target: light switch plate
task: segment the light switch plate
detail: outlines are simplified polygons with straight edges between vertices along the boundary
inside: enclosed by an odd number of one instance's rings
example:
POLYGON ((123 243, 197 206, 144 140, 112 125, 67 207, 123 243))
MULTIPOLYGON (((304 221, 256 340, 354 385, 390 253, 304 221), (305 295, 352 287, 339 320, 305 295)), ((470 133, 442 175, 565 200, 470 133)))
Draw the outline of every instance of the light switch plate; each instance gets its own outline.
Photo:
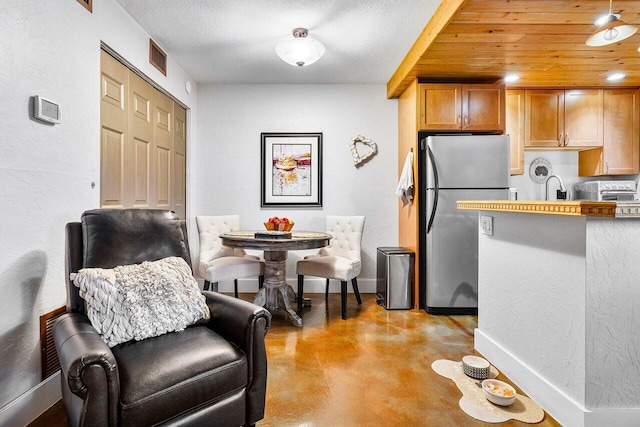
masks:
POLYGON ((480 215, 480 223, 482 234, 488 235, 491 236, 493 235, 493 217, 484 215, 480 215))

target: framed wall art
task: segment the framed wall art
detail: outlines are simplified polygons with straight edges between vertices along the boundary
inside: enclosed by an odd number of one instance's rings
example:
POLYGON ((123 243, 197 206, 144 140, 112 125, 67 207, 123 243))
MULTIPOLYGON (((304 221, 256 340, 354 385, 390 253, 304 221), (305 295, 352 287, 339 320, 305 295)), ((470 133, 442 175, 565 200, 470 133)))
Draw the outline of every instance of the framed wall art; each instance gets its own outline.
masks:
POLYGON ((322 133, 261 133, 261 207, 322 207, 322 133))

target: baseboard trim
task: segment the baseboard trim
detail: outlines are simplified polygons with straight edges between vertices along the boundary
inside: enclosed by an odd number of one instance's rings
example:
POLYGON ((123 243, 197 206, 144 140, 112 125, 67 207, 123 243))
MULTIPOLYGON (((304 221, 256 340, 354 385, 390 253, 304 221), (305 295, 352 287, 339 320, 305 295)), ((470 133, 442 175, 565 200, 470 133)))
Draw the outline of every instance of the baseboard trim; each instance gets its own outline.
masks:
POLYGON ((536 402, 551 416, 562 425, 581 427, 599 427, 604 425, 627 426, 640 426, 640 409, 633 408, 629 409, 606 409, 588 410, 535 372, 520 360, 481 331, 475 328, 474 343, 475 349, 494 365, 536 402))
POLYGON ((60 371, 57 372, 29 390, 0 409, 0 425, 5 426, 26 426, 45 412, 62 398, 61 394, 60 371))

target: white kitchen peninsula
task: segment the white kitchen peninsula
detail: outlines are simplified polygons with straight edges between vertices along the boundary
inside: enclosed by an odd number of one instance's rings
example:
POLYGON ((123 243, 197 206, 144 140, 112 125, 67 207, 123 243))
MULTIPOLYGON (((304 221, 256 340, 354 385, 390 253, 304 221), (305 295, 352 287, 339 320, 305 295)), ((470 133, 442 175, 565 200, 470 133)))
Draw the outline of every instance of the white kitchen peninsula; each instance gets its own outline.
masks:
POLYGON ((480 226, 479 245, 478 326, 475 332, 475 348, 564 426, 640 426, 640 218, 615 218, 615 203, 607 202, 556 201, 550 202, 504 201, 460 201, 457 208, 480 210, 480 217, 492 217, 492 235, 484 234, 480 226))

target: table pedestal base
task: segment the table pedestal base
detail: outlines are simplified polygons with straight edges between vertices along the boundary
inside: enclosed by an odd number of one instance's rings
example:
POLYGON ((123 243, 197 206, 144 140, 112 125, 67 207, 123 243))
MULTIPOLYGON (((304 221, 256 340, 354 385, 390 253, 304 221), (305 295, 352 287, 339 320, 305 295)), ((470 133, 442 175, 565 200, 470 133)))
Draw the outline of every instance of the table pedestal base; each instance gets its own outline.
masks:
POLYGON ((302 327, 302 320, 292 308, 291 303, 296 301, 296 296, 293 289, 286 281, 286 262, 288 255, 288 251, 270 251, 264 250, 265 268, 265 281, 264 286, 258 293, 254 299, 254 304, 264 307, 273 314, 281 312, 296 326, 302 327))

